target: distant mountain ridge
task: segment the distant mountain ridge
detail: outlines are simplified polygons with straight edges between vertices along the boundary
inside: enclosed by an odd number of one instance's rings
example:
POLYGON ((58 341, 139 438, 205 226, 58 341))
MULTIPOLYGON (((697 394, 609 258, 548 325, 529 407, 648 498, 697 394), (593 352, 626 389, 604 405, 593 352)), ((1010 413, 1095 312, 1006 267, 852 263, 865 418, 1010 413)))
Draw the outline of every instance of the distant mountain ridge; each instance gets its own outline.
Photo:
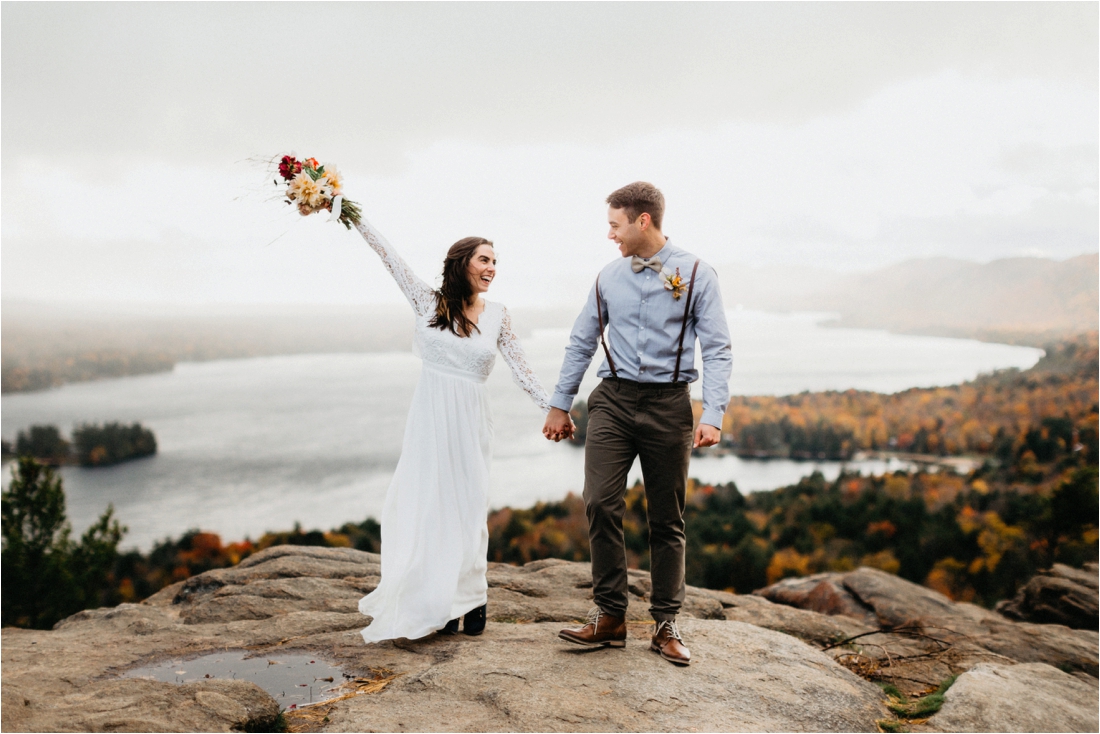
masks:
POLYGON ((974 337, 994 341, 1034 343, 1071 334, 1097 330, 1100 319, 1100 254, 1085 254, 1062 261, 1031 257, 1008 258, 983 264, 950 258, 934 258, 911 260, 865 273, 843 274, 823 269, 775 266, 759 268, 730 265, 717 267, 726 305, 774 311, 828 311, 840 314, 839 325, 856 328, 882 328, 903 333, 974 337))

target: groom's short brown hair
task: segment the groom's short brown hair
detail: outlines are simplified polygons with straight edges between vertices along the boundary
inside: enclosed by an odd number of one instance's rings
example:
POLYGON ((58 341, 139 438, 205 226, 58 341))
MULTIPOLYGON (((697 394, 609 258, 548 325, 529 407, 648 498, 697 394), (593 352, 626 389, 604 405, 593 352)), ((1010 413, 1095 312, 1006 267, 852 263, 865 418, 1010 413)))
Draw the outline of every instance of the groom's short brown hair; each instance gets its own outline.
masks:
POLYGON ((660 190, 650 183, 638 181, 627 185, 615 191, 609 195, 606 201, 612 208, 624 210, 629 222, 633 223, 641 213, 648 213, 654 226, 660 231, 664 209, 664 198, 660 190))

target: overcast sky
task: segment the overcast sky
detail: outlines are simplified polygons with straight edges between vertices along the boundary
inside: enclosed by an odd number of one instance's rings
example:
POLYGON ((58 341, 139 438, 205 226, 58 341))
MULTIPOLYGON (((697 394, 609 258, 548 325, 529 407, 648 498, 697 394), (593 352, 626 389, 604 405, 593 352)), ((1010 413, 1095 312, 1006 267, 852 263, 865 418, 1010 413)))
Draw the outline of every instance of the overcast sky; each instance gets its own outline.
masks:
POLYGON ((633 179, 650 180, 664 190, 668 204, 665 231, 675 243, 715 264, 798 264, 853 271, 939 254, 980 261, 1027 254, 1061 259, 1098 249, 1098 3, 982 3, 801 4, 283 3, 2 3, 2 288, 4 298, 175 303, 335 303, 399 301, 397 289, 357 235, 317 217, 300 219, 280 203, 259 159, 288 151, 334 163, 346 176, 348 193, 426 279, 434 279, 448 244, 472 233, 496 240, 500 272, 489 297, 520 306, 572 304, 586 292, 598 267, 618 254, 605 237, 606 194, 633 179))

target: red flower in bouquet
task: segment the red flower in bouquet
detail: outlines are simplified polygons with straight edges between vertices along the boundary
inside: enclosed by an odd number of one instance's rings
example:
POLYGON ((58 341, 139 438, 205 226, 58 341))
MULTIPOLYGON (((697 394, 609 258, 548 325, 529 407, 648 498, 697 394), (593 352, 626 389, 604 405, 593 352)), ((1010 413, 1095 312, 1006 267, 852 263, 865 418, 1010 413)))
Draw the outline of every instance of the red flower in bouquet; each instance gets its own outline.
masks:
POLYGON ((284 155, 278 167, 279 174, 286 180, 292 180, 302 169, 302 163, 298 161, 293 157, 288 155, 284 155))
POLYGON ((306 164, 315 171, 319 169, 320 165, 318 161, 314 158, 309 158, 304 161, 304 164, 306 164))

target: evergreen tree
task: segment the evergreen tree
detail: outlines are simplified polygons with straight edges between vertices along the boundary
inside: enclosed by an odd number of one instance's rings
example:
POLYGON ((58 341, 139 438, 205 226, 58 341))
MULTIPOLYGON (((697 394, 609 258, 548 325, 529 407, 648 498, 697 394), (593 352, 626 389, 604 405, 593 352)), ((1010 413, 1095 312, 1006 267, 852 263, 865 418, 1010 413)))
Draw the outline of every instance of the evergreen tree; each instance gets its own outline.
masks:
POLYGON ((71 585, 71 580, 64 578, 70 546, 68 525, 65 519, 64 496, 60 479, 52 469, 28 456, 20 456, 8 490, 0 498, 0 515, 2 519, 2 573, 0 577, 3 624, 42 628, 50 626, 50 608, 69 605, 64 592, 71 585))
POLYGON ((19 456, 30 456, 53 465, 57 465, 64 462, 68 457, 70 449, 68 442, 63 439, 58 428, 52 425, 34 425, 25 431, 19 431, 15 446, 15 453, 19 456))
POLYGON ((118 555, 117 547, 125 530, 113 517, 113 508, 109 508, 82 537, 80 543, 73 542, 65 511, 65 500, 61 479, 52 468, 28 456, 19 457, 8 490, 0 494, 0 515, 2 519, 2 551, 0 555, 0 580, 3 624, 48 629, 59 620, 85 608, 99 606, 110 587, 110 576, 118 555))

